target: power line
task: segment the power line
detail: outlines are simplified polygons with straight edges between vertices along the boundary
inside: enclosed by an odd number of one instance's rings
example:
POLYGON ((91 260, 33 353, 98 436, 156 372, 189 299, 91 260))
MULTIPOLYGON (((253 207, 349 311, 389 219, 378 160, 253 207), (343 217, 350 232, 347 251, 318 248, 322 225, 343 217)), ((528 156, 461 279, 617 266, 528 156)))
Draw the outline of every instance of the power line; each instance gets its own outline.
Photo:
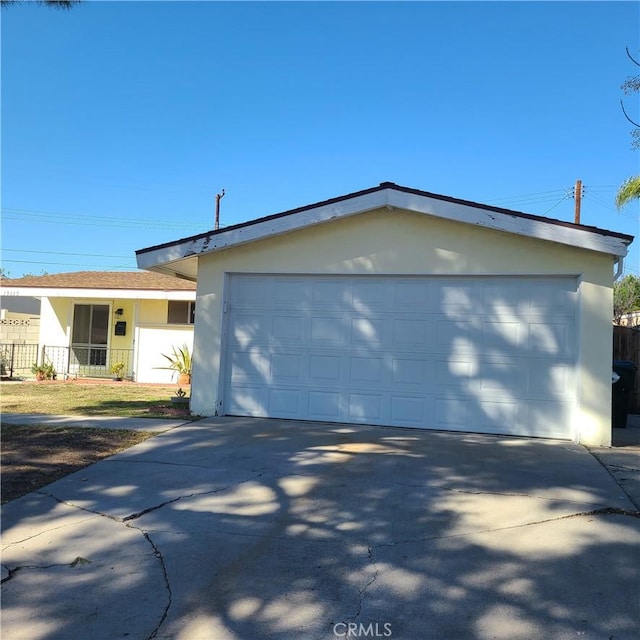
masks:
MULTIPOLYGON (((111 227, 135 229, 151 229, 174 230, 200 229, 203 227, 199 225, 154 224, 145 222, 122 221, 118 222, 110 221, 94 222, 71 219, 54 219, 50 217, 39 216, 30 216, 29 222, 41 224, 59 224, 77 226, 102 227, 111 227)), ((16 214, 4 213, 3 218, 11 221, 26 222, 23 215, 17 216, 16 214)))
POLYGON ((590 193, 588 189, 585 189, 585 198, 589 199, 600 206, 617 215, 620 215, 636 221, 640 220, 638 216, 624 210, 625 209, 619 210, 614 207, 611 203, 607 201, 599 194, 590 193))
POLYGON ((555 204, 544 212, 542 215, 545 215, 554 209, 562 203, 572 197, 570 193, 566 193, 562 199, 561 199, 555 204))
POLYGON ((530 198, 536 198, 540 196, 547 196, 566 192, 566 189, 558 189, 554 190, 521 195, 490 199, 489 202, 499 202, 507 200, 520 200, 530 198))
POLYGON ((137 227, 165 229, 183 229, 187 228, 200 229, 204 226, 204 222, 187 222, 165 221, 155 219, 130 217, 129 218, 60 212, 2 207, 3 216, 11 220, 23 220, 27 217, 34 221, 45 223, 55 223, 72 224, 86 226, 119 226, 127 228, 137 227))
POLYGON ((89 253, 77 253, 63 252, 45 251, 3 248, 2 251, 5 252, 24 253, 41 254, 54 255, 73 256, 94 257, 117 258, 132 258, 132 255, 113 255, 89 253))
POLYGON ((100 267, 100 269, 135 269, 136 267, 129 265, 113 265, 109 266, 92 264, 85 264, 61 262, 55 262, 32 260, 22 260, 10 259, 8 260, 2 260, 3 263, 19 263, 26 264, 47 265, 70 266, 93 267, 100 267))

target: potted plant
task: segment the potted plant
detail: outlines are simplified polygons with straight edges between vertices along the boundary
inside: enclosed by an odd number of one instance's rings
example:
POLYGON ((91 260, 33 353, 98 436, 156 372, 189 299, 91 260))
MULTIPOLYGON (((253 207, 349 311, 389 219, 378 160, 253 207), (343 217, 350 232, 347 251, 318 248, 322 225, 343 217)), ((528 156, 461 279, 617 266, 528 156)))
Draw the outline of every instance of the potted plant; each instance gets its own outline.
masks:
POLYGON ((172 404, 180 408, 187 408, 189 403, 189 397, 187 397, 186 392, 181 388, 179 388, 176 393, 176 395, 170 398, 172 404))
POLYGON ((122 381, 123 372, 126 366, 124 362, 117 362, 112 364, 110 370, 114 377, 114 380, 118 381, 122 381))
POLYGON ((56 379, 57 373, 51 363, 39 365, 35 362, 31 368, 31 372, 35 375, 37 381, 56 379))
POLYGON ((191 374, 192 360, 188 345, 184 344, 181 348, 173 346, 172 355, 160 354, 169 361, 169 366, 161 368, 174 370, 178 375, 177 383, 180 385, 191 385, 191 374))

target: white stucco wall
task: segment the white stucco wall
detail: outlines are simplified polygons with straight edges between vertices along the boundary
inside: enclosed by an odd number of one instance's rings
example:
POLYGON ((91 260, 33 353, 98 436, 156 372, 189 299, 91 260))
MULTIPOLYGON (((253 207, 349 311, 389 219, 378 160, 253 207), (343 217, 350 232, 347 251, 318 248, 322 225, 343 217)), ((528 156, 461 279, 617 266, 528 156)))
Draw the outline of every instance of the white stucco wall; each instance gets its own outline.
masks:
POLYGON ((200 257, 198 267, 197 314, 194 341, 194 362, 191 409, 201 415, 215 415, 218 406, 222 340, 225 273, 371 274, 470 275, 571 275, 580 277, 580 301, 577 321, 580 358, 578 365, 578 406, 574 416, 576 432, 581 443, 604 446, 610 443, 612 292, 613 258, 608 255, 429 217, 415 213, 383 210, 335 221, 200 257))
POLYGON ((189 325, 164 325, 164 326, 150 325, 138 327, 136 338, 137 343, 136 356, 136 381, 147 383, 161 383, 166 384, 175 383, 178 377, 175 371, 165 369, 168 363, 167 359, 162 354, 171 355, 174 348, 182 348, 185 343, 191 353, 193 349, 193 327, 189 325))
POLYGON ((59 346, 63 347, 69 344, 68 332, 71 321, 71 301, 67 299, 49 298, 44 297, 41 301, 40 326, 40 348, 44 345, 51 346, 59 346))

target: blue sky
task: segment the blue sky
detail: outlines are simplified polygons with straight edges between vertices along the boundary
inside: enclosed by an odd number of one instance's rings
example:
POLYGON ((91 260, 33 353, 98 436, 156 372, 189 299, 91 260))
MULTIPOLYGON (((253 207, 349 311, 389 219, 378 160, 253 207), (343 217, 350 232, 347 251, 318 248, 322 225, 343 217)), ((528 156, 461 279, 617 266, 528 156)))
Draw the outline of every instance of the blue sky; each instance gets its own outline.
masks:
MULTIPOLYGON (((222 225, 236 223, 392 181, 404 186, 572 221, 574 202, 569 192, 579 177, 585 186, 582 223, 640 236, 638 202, 618 213, 613 203, 618 184, 639 170, 640 151, 631 150, 630 128, 620 109, 621 83, 639 70, 626 58, 625 47, 639 54, 640 6, 635 2, 375 2, 88 2, 66 12, 26 4, 2 9, 2 265, 13 278, 28 273, 135 268, 134 250, 213 229, 215 194, 223 188, 222 225)), ((635 241, 625 267, 628 273, 640 273, 639 240, 635 241)), ((631 115, 640 118, 637 95, 624 100, 631 115)))

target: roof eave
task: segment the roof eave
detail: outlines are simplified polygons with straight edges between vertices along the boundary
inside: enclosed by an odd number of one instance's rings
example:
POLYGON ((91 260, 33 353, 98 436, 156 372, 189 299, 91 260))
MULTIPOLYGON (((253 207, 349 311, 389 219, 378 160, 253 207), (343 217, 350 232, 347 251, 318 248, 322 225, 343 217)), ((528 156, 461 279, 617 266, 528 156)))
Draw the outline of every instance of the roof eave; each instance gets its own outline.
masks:
POLYGON ((247 243, 268 238, 333 220, 383 208, 394 210, 406 210, 456 222, 470 224, 493 230, 534 238, 583 249, 612 255, 618 258, 626 256, 631 237, 594 228, 552 221, 536 216, 519 213, 405 188, 394 185, 361 192, 283 214, 271 216, 248 223, 137 251, 136 256, 139 268, 173 274, 182 273, 177 267, 180 261, 201 256, 247 243))
POLYGON ((111 299, 188 300, 195 300, 196 290, 134 290, 112 289, 84 288, 60 287, 9 287, 3 286, 0 292, 3 297, 70 298, 81 299, 111 299))

